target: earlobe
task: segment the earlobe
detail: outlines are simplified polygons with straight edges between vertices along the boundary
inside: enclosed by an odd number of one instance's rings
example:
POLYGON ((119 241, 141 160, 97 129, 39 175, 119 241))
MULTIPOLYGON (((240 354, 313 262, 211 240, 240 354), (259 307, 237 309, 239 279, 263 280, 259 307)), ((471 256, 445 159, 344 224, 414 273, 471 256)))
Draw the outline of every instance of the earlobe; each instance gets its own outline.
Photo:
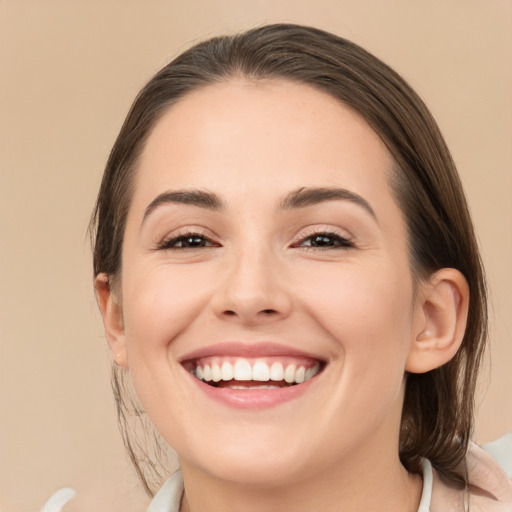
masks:
POLYGON ((423 373, 439 367, 451 360, 457 352, 462 342, 466 327, 469 304, 469 288, 466 280, 462 273, 455 269, 445 268, 436 272, 422 286, 419 308, 419 314, 421 319, 417 324, 406 365, 406 370, 413 373, 423 373))
POLYGON ((116 363, 120 366, 127 367, 128 363, 127 350, 122 310, 117 294, 112 290, 108 274, 102 273, 97 275, 94 281, 97 302, 102 316, 106 337, 116 363))

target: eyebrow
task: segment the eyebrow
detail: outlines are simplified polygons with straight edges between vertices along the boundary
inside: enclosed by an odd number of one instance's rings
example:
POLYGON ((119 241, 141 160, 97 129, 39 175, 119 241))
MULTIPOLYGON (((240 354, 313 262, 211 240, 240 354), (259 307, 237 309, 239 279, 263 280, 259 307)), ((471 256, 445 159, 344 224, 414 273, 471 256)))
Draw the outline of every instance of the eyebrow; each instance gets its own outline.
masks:
POLYGON ((152 212, 162 205, 171 203, 178 204, 185 204, 216 211, 223 209, 223 203, 217 195, 211 192, 200 190, 177 190, 175 191, 167 191, 159 195, 146 207, 143 218, 143 222, 152 212))
MULTIPOLYGON (((373 209, 370 205, 364 198, 357 194, 344 188, 332 187, 302 187, 287 194, 280 203, 280 209, 294 209, 303 208, 331 201, 340 200, 348 201, 360 206, 365 210, 377 221, 376 215, 373 209)), ((142 223, 155 210, 159 207, 166 204, 183 204, 190 205, 214 211, 218 211, 223 209, 224 205, 219 196, 212 192, 201 190, 183 190, 167 191, 159 195, 146 207, 142 223)))
POLYGON ((281 208, 288 209, 302 208, 311 206, 330 201, 339 200, 343 200, 351 202, 361 207, 365 210, 377 221, 376 215, 373 209, 370 205, 364 198, 357 194, 344 188, 332 187, 323 187, 317 188, 303 187, 289 193, 281 202, 281 208))

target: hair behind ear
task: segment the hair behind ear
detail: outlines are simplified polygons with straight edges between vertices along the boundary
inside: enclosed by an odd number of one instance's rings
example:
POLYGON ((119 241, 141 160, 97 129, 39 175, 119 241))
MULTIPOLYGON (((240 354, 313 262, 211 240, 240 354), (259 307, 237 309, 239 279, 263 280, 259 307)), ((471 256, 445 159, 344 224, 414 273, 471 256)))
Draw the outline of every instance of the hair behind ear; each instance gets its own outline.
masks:
POLYGON ((460 463, 464 456, 472 433, 473 418, 475 375, 471 370, 479 367, 484 345, 475 343, 474 333, 467 333, 468 318, 471 313, 470 290, 466 279, 460 271, 450 268, 444 268, 434 273, 423 283, 420 291, 423 320, 412 344, 406 368, 407 377, 400 436, 400 458, 405 467, 411 472, 421 473, 421 457, 428 458, 443 479, 461 486, 465 484, 465 475, 460 473, 460 463))

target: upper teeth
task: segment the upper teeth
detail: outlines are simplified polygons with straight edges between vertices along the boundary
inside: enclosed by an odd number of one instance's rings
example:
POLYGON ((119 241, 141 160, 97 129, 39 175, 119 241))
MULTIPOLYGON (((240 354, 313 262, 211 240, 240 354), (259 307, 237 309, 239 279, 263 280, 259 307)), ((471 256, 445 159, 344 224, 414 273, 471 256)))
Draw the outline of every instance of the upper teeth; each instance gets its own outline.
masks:
POLYGON ((212 381, 214 382, 235 380, 240 381, 284 381, 291 384, 297 384, 302 383, 310 379, 318 373, 321 365, 317 362, 312 366, 297 364, 293 363, 285 364, 279 361, 275 361, 270 364, 263 360, 249 361, 250 360, 240 358, 233 363, 226 361, 220 362, 202 363, 198 364, 193 372, 197 378, 208 382, 212 381))

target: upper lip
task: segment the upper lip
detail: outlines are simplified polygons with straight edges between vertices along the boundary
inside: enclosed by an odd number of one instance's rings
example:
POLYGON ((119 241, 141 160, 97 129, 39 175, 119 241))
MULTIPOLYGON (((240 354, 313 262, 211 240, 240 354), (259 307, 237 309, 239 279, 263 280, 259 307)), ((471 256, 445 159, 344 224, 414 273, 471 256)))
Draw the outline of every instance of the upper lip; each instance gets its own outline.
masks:
POLYGON ((261 342, 251 343, 237 342, 233 341, 214 344, 190 352, 179 359, 181 363, 206 357, 221 356, 227 356, 245 358, 284 357, 292 357, 313 359, 326 363, 326 359, 316 354, 301 350, 288 346, 272 342, 261 342))

